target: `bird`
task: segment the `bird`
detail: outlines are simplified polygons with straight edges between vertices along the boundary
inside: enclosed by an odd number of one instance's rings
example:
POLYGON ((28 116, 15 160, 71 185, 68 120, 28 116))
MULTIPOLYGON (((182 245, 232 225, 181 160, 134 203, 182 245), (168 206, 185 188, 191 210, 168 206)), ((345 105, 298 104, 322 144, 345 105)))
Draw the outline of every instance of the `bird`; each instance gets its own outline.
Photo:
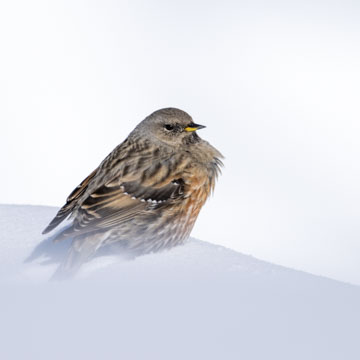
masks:
POLYGON ((215 183, 221 171, 223 155, 214 147, 200 137, 196 131, 206 127, 195 123, 192 118, 186 111, 175 108, 164 108, 154 112, 141 121, 122 143, 117 146, 70 194, 56 215, 42 233, 46 235, 68 217, 71 223, 53 236, 55 242, 70 238, 72 241, 67 254, 52 277, 57 280, 74 277, 84 262, 90 261, 102 248, 115 246, 119 251, 134 257, 167 249, 184 243, 189 237, 200 210, 214 189, 215 183))

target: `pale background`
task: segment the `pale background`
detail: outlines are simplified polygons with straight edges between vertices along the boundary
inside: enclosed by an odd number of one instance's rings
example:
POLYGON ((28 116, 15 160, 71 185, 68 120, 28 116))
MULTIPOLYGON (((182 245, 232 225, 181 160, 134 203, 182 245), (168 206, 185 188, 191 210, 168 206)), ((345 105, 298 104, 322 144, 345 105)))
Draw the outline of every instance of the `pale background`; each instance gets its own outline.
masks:
POLYGON ((0 4, 0 150, 1 154, 0 203, 62 205, 69 192, 148 114, 161 107, 174 106, 188 111, 197 122, 208 127, 199 133, 225 154, 225 168, 212 199, 203 210, 192 235, 279 264, 360 284, 360 204, 360 166, 359 162, 360 118, 359 102, 360 92, 360 6, 354 1, 105 1, 72 1, 59 2, 39 1, 8 1, 0 4))

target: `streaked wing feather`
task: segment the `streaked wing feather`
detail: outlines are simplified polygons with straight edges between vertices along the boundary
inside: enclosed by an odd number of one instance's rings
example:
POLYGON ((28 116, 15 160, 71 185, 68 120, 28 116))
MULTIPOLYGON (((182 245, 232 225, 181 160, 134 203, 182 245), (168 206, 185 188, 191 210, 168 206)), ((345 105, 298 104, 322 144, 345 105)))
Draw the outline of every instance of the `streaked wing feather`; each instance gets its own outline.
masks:
POLYGON ((148 143, 132 142, 126 140, 107 156, 97 169, 90 174, 68 197, 67 202, 44 231, 45 234, 54 228, 70 214, 74 217, 73 225, 58 235, 59 239, 65 236, 96 231, 120 224, 130 219, 143 211, 150 211, 156 206, 165 206, 165 204, 184 196, 184 181, 178 177, 188 164, 184 156, 159 150, 148 143))
POLYGON ((105 231, 122 224, 141 214, 151 213, 156 208, 162 206, 166 206, 182 197, 184 192, 184 182, 179 178, 178 180, 170 183, 158 188, 152 187, 143 187, 133 181, 121 183, 113 180, 109 183, 104 185, 88 197, 76 211, 76 216, 72 227, 68 228, 58 235, 55 240, 60 240, 65 237, 100 231, 105 231))
POLYGON ((65 205, 59 210, 57 214, 54 218, 45 229, 41 234, 45 234, 51 231, 70 215, 76 205, 78 199, 86 190, 90 181, 92 180, 96 173, 97 169, 95 169, 92 173, 83 180, 71 193, 68 197, 65 205))

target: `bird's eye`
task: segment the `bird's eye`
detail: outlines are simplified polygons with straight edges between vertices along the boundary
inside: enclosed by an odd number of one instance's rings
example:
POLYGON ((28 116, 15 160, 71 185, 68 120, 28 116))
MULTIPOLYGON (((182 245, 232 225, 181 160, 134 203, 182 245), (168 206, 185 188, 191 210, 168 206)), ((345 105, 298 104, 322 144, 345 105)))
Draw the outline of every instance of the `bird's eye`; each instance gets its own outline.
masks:
POLYGON ((167 130, 170 131, 174 129, 174 126, 169 124, 167 124, 163 127, 167 130))

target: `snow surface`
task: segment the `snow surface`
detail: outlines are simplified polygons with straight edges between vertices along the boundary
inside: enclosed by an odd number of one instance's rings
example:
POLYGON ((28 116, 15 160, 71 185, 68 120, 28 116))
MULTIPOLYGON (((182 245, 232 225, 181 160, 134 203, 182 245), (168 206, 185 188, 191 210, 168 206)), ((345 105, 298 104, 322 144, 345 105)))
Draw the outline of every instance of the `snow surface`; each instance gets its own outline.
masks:
POLYGON ((47 282, 66 250, 68 243, 52 244, 50 239, 39 235, 56 211, 55 207, 0 205, 0 340, 0 359, 210 359, 360 359, 360 287, 347 284, 282 267, 218 246, 192 239, 187 244, 162 253, 146 255, 127 262, 111 255, 100 256, 85 265, 75 280, 67 282, 47 282))

